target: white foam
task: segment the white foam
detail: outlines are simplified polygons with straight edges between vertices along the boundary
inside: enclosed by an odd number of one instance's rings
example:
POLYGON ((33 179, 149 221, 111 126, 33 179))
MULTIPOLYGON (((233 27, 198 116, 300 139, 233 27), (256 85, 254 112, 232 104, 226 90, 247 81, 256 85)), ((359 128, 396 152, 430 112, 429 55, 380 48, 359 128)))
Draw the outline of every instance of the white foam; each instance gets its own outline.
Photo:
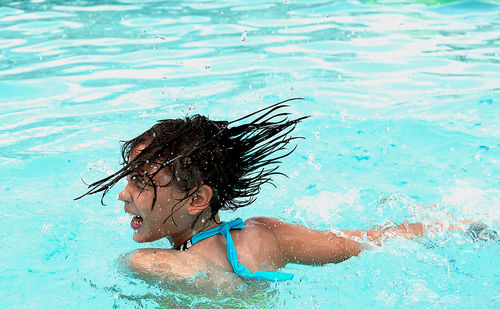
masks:
POLYGON ((496 189, 481 189, 471 184, 471 181, 465 180, 456 180, 456 186, 448 189, 443 195, 442 204, 447 207, 456 209, 464 219, 468 219, 480 221, 492 226, 498 226, 500 222, 500 190, 496 189))
POLYGON ((337 192, 322 191, 318 194, 313 196, 308 196, 298 199, 294 199, 295 206, 293 210, 292 218, 299 223, 301 223, 311 227, 317 225, 318 221, 325 223, 337 222, 342 220, 341 213, 347 209, 355 209, 359 211, 360 207, 358 202, 360 198, 360 190, 356 188, 345 191, 337 192))

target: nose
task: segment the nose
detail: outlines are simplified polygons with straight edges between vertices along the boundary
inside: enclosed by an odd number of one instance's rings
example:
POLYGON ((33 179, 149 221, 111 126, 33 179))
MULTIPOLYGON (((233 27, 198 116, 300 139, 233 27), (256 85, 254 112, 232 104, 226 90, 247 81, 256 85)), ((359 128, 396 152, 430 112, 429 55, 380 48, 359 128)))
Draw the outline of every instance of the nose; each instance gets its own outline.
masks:
POLYGON ((132 198, 131 194, 130 193, 127 189, 127 185, 118 195, 118 200, 125 202, 131 202, 132 198))

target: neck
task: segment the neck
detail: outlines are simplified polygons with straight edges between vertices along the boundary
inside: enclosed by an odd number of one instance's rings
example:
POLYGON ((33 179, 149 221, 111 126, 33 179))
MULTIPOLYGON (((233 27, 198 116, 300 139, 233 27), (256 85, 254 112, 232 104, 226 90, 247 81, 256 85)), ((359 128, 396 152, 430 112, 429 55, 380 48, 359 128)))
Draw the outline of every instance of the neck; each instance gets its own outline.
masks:
POLYGON ((180 234, 172 238, 173 247, 176 248, 180 246, 194 235, 200 232, 205 231, 220 225, 220 219, 218 215, 214 215, 216 217, 212 220, 210 211, 203 211, 194 221, 191 227, 186 230, 180 234))

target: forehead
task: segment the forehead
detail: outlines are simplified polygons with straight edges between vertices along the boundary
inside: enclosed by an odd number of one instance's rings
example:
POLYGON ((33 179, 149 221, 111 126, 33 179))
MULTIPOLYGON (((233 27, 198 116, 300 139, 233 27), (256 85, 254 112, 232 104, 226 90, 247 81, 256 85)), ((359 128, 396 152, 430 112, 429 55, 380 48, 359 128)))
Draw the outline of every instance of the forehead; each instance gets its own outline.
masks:
POLYGON ((135 159, 145 148, 148 145, 144 144, 139 144, 131 150, 129 158, 129 163, 135 159))
MULTIPOLYGON (((155 180, 159 176, 161 178, 156 180, 166 180, 163 178, 167 177, 170 178, 170 173, 168 169, 169 168, 161 168, 161 164, 157 162, 151 162, 145 164, 141 166, 138 172, 140 173, 145 172, 150 175, 154 174, 158 169, 162 170, 155 176, 155 180)), ((133 148, 132 147, 129 158, 129 163, 133 161, 147 146, 147 144, 140 144, 133 148)))

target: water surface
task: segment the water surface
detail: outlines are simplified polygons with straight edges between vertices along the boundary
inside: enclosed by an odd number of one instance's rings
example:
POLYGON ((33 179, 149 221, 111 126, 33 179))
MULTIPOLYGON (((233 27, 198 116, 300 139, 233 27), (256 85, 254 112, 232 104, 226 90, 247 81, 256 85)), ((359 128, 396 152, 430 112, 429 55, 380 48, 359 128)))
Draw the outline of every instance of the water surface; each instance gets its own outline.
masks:
MULTIPOLYGON (((208 298, 145 282, 122 271, 116 262, 122 254, 145 245, 134 244, 123 207, 115 198, 119 188, 111 192, 104 207, 99 206, 99 196, 72 201, 85 190, 82 178, 90 182, 119 168, 119 141, 136 136, 159 119, 202 113, 216 119, 232 119, 281 100, 303 96, 306 100, 292 103, 290 109, 294 116, 313 115, 295 131, 303 137, 296 152, 283 162, 281 170, 291 177, 276 179, 277 188, 265 187, 255 205, 224 216, 228 218, 270 215, 319 229, 364 228, 391 220, 429 220, 442 217, 444 208, 461 219, 474 218, 499 229, 500 213, 499 1, 124 1, 6 1, 0 5, 0 193, 0 217, 5 225, 0 244, 0 303, 8 307, 46 307, 51 305, 81 307, 129 307, 184 306, 228 306, 235 303, 243 307, 381 307, 499 307, 498 242, 474 243, 460 233, 447 233, 418 241, 396 240, 340 264, 317 267, 290 265, 286 270, 296 274, 295 280, 261 290, 271 296, 208 298), (438 210, 423 210, 422 205, 440 204, 438 210)), ((148 246, 168 248, 168 243, 159 241, 148 246)))

